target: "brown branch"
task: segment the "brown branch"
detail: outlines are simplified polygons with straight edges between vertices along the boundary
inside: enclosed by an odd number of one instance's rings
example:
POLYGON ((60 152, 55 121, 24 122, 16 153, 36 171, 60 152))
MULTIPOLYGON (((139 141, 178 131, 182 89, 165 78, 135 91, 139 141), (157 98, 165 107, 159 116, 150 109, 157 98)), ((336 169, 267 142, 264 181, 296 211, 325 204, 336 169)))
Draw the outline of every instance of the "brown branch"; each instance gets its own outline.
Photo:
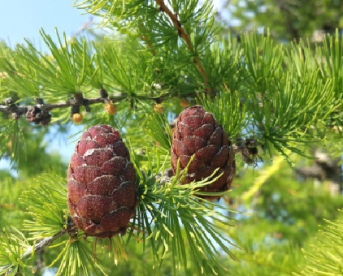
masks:
POLYGON ((83 98, 82 93, 75 94, 75 97, 63 103, 59 103, 51 104, 44 103, 43 99, 39 98, 34 99, 36 101, 35 105, 23 105, 15 104, 11 98, 4 99, 4 105, 0 105, 0 112, 6 113, 10 115, 12 119, 17 119, 25 114, 26 118, 29 122, 33 122, 37 124, 48 125, 51 119, 50 111, 55 109, 66 108, 71 108, 71 110, 74 110, 82 106, 86 107, 86 111, 90 111, 90 105, 100 103, 105 103, 108 101, 114 102, 118 102, 128 97, 124 95, 113 97, 108 97, 107 92, 100 89, 100 98, 83 98))
MULTIPOLYGON (((3 101, 4 105, 0 105, 0 112, 10 115, 9 118, 15 119, 19 119, 22 115, 26 115, 26 120, 35 124, 48 125, 51 120, 51 115, 49 112, 54 109, 67 108, 71 108, 71 116, 76 113, 79 113, 80 107, 84 106, 87 112, 90 112, 90 105, 101 103, 116 103, 126 99, 147 100, 153 101, 156 103, 162 103, 166 98, 173 97, 178 97, 177 93, 168 93, 155 97, 135 95, 131 97, 123 92, 120 96, 109 96, 104 88, 99 90, 100 97, 96 98, 84 98, 82 93, 75 94, 73 98, 61 103, 55 103, 49 104, 44 102, 42 98, 35 98, 35 105, 21 105, 15 102, 12 98, 8 98, 3 101)), ((195 97, 195 92, 190 92, 192 93, 183 94, 182 97, 195 97)))
POLYGON ((178 35, 184 40, 188 48, 192 53, 194 56, 193 60, 204 81, 205 91, 205 93, 213 93, 213 89, 209 87, 208 78, 207 74, 199 58, 195 55, 195 51, 191 41, 190 37, 182 26, 182 25, 178 18, 177 19, 177 14, 173 13, 166 5, 163 0, 156 0, 157 5, 159 5, 161 11, 166 13, 171 20, 174 26, 177 30, 178 31, 178 35))
POLYGON ((69 231, 67 229, 63 229, 51 237, 44 238, 33 246, 29 247, 23 255, 21 259, 23 259, 23 260, 28 258, 34 254, 35 254, 41 251, 46 247, 52 244, 55 240, 59 238, 67 232, 69 231))

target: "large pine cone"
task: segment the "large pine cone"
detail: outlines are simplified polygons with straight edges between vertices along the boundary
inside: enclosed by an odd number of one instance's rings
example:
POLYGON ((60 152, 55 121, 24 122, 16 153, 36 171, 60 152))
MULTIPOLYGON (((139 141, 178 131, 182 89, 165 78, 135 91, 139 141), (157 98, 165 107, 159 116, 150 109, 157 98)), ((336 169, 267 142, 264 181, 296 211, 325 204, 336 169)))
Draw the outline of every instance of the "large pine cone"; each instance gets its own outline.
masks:
POLYGON ((120 137, 119 132, 108 125, 96 125, 84 132, 76 147, 75 153, 72 156, 68 171, 68 204, 73 219, 78 228, 82 229, 86 235, 101 237, 111 237, 119 233, 125 234, 129 220, 133 217, 137 201, 138 194, 137 192, 136 173, 130 159, 128 150, 120 137))
MULTIPOLYGON (((192 106, 182 111, 179 116, 173 135, 171 154, 172 167, 174 172, 176 171, 178 159, 180 159, 180 169, 183 170, 189 162, 193 154, 195 157, 188 169, 187 175, 183 181, 184 184, 194 181, 199 181, 213 174, 216 169, 219 168, 216 176, 222 174, 216 181, 211 184, 200 189, 200 191, 209 192, 220 192, 227 191, 230 187, 235 174, 235 165, 234 152, 231 143, 223 129, 216 121, 211 113, 206 112, 202 106, 192 106)), ((212 200, 221 197, 217 196, 206 197, 206 195, 201 197, 212 200)))

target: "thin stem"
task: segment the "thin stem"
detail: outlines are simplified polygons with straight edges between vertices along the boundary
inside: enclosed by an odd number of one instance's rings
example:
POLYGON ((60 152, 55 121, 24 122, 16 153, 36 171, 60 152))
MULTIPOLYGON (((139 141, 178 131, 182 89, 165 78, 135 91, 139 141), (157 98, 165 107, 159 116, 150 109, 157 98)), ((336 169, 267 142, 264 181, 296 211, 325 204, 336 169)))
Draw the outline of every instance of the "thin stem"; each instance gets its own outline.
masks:
MULTIPOLYGON (((47 104, 38 103, 33 107, 37 107, 39 108, 43 111, 48 112, 54 109, 65 108, 74 106, 79 104, 78 100, 73 99, 63 103, 47 104)), ((0 105, 0 112, 7 113, 15 113, 19 116, 26 113, 29 107, 31 107, 32 106, 22 105, 0 105)), ((83 98, 84 101, 89 105, 99 103, 104 103, 105 99, 101 97, 97 98, 83 98)), ((125 98, 127 98, 123 96, 120 96, 116 97, 109 97, 109 99, 113 102, 117 102, 125 98)))
MULTIPOLYGON (((37 253, 42 251, 43 249, 52 244, 55 240, 59 238, 67 232, 70 230, 66 229, 63 229, 54 235, 54 236, 46 238, 43 239, 34 246, 29 247, 20 259, 23 260, 30 258, 33 255, 37 253)), ((13 265, 11 264, 1 267, 0 268, 0 275, 4 271, 5 271, 10 267, 13 265)))
MULTIPOLYGON (((112 103, 116 103, 129 98, 134 99, 146 101, 150 100, 157 103, 161 103, 167 98, 179 96, 175 93, 166 93, 157 97, 153 97, 136 95, 132 97, 124 93, 119 96, 114 96, 102 95, 97 98, 83 98, 82 93, 77 93, 74 98, 67 101, 63 103, 51 103, 53 104, 44 103, 43 99, 39 98, 34 99, 36 100, 35 105, 23 105, 15 104, 12 98, 8 98, 4 100, 4 104, 0 106, 0 112, 10 114, 10 118, 15 119, 19 119, 23 115, 27 114, 31 110, 33 109, 42 114, 43 118, 46 115, 50 116, 49 112, 54 109, 67 108, 71 108, 73 111, 73 107, 86 106, 86 111, 90 111, 89 106, 93 104, 112 102, 112 103)), ((194 97, 197 95, 193 92, 182 95, 185 97, 194 97)), ((38 123, 42 121, 28 120, 32 122, 38 123)))
MULTIPOLYGON (((82 93, 78 93, 74 98, 67 101, 63 103, 51 103, 53 104, 44 103, 43 99, 39 98, 34 99, 36 100, 35 105, 23 105, 15 104, 13 100, 10 98, 5 99, 3 105, 0 105, 0 112, 5 113, 10 115, 9 118, 15 119, 19 119, 21 116, 26 114, 26 118, 29 122, 40 123, 44 126, 50 122, 51 116, 49 113, 52 109, 69 108, 73 111, 75 107, 85 106, 87 112, 91 111, 90 110, 89 106, 93 104, 112 102, 113 103, 119 102, 126 99, 135 99, 145 101, 153 101, 156 103, 162 103, 166 98, 175 97, 179 96, 175 93, 166 93, 157 97, 153 97, 136 95, 132 97, 124 93, 119 96, 112 96, 104 95, 97 98, 83 98, 82 93), (36 113, 39 113, 39 117, 35 116, 36 113), (47 118, 46 123, 44 123, 44 118, 47 118), (28 113, 34 113, 29 115, 28 113)), ((197 95, 193 92, 189 92, 191 93, 184 94, 183 97, 194 97, 197 95)))
POLYGON ((163 0, 156 0, 156 2, 159 6, 161 11, 165 12, 171 20, 174 26, 177 30, 178 31, 178 35, 184 40, 188 48, 192 53, 194 56, 193 60, 197 67, 204 81, 205 91, 206 92, 212 92, 212 90, 209 86, 208 81, 208 77, 206 72, 200 60, 195 54, 196 54, 192 43, 190 37, 182 26, 182 25, 178 18, 177 19, 177 14, 173 13, 166 5, 163 0))
POLYGON ((23 254, 22 259, 26 259, 35 254, 41 251, 46 247, 50 245, 57 239, 67 232, 68 232, 68 229, 63 229, 54 235, 54 236, 46 238, 43 239, 34 246, 29 247, 25 253, 23 254))

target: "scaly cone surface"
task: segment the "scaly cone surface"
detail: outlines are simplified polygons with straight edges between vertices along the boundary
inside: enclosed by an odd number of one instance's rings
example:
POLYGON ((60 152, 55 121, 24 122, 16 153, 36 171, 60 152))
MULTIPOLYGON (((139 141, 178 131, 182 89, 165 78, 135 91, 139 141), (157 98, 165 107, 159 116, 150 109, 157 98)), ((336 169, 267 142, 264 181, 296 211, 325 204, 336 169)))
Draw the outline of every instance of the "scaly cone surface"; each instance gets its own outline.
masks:
POLYGON ((136 172, 131 162, 128 150, 122 140, 118 131, 108 125, 96 125, 85 131, 82 136, 76 147, 75 152, 72 156, 68 170, 68 205, 72 218, 79 229, 82 229, 86 235, 104 238, 111 237, 119 233, 125 234, 129 221, 133 217, 138 198, 138 189, 136 181, 136 172))
MULTIPOLYGON (((173 138, 171 152, 172 169, 176 173, 177 163, 180 159, 180 170, 185 169, 192 156, 195 155, 194 159, 188 167, 187 175, 183 181, 183 184, 189 183, 193 181, 199 181, 213 174, 218 167, 219 169, 215 176, 222 174, 216 181, 207 186, 201 188, 200 191, 207 192, 222 192, 228 190, 235 175, 235 161, 234 152, 232 145, 222 127, 216 121, 212 114, 205 111, 202 106, 192 106, 181 112, 177 121, 175 129, 173 133, 173 138)), ((200 196, 210 200, 221 198, 220 196, 200 196)))

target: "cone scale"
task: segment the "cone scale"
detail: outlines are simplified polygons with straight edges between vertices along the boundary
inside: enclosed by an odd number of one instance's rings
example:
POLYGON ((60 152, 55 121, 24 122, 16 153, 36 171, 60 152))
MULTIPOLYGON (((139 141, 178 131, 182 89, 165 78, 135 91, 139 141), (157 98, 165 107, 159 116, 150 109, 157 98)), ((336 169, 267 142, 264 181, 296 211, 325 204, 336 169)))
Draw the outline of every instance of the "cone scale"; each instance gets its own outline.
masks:
POLYGON ((73 220, 78 228, 84 231, 87 236, 94 236, 102 238, 112 237, 117 234, 125 234, 129 221, 133 217, 137 201, 137 195, 136 172, 130 160, 129 152, 122 140, 118 131, 108 125, 96 125, 85 131, 77 145, 68 168, 68 205, 73 220))
MULTIPOLYGON (((173 136, 171 152, 171 160, 174 173, 176 172, 178 159, 180 162, 180 169, 184 170, 194 154, 194 159, 189 166, 186 177, 182 181, 183 184, 190 183, 194 181, 200 181, 207 177, 211 176, 218 167, 218 170, 215 176, 221 175, 218 179, 209 185, 201 188, 200 191, 207 192, 222 192, 227 191, 230 187, 235 174, 235 166, 234 151, 231 143, 228 139, 227 135, 223 129, 216 121, 212 114, 205 111, 202 106, 192 106, 181 112, 177 121, 173 136)), ((220 196, 202 196, 200 197, 212 200, 220 198, 220 196)))

